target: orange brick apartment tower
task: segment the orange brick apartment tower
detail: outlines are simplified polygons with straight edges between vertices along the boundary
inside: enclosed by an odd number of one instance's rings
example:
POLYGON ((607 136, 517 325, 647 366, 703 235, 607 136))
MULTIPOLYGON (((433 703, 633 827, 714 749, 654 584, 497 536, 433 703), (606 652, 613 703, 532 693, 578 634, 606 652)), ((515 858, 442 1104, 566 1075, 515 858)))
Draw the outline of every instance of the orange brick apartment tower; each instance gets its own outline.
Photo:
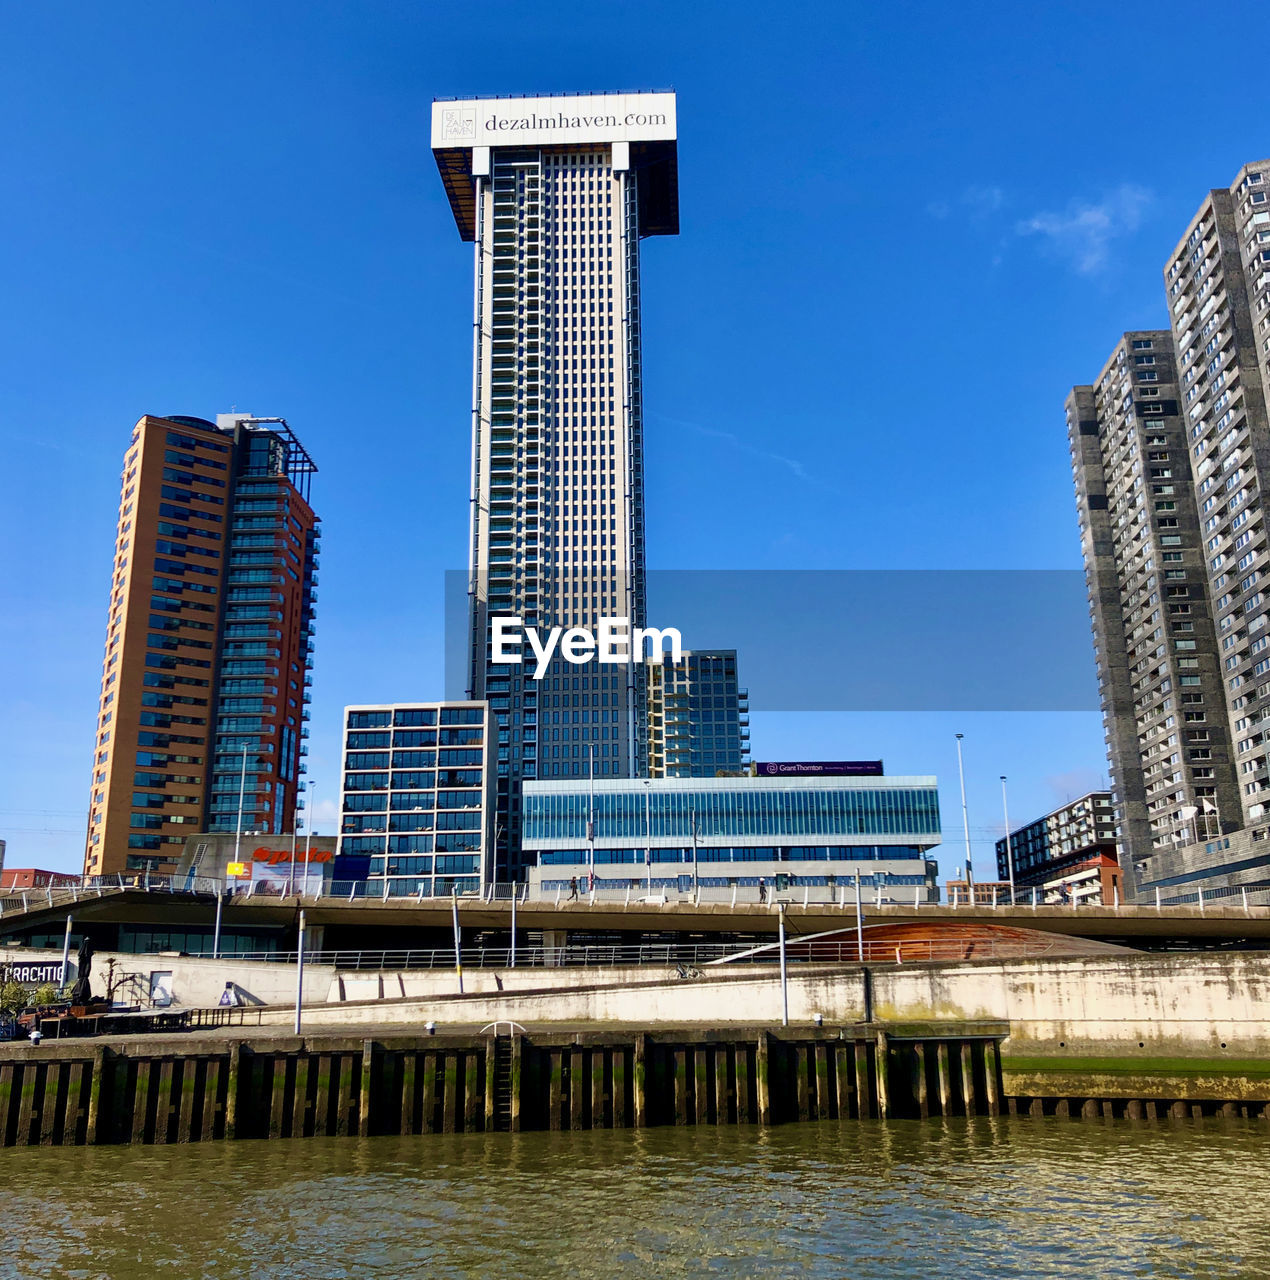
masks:
POLYGON ((212 422, 200 418, 144 416, 136 425, 125 458, 96 739, 84 873, 172 869, 188 834, 236 830, 241 803, 243 831, 289 831, 303 790, 319 524, 309 504, 309 482, 316 468, 284 420, 229 413, 212 422))

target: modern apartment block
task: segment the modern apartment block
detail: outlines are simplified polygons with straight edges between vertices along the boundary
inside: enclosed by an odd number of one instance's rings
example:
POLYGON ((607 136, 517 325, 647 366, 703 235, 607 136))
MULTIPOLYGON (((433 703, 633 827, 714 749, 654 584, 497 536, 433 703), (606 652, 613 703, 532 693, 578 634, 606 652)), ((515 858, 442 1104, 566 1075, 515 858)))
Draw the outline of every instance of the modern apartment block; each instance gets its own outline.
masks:
POLYGON ((520 871, 521 783, 526 778, 584 778, 592 766, 597 777, 637 776, 646 769, 644 668, 642 662, 576 666, 557 658, 539 681, 532 666, 492 662, 490 618, 515 615, 528 627, 594 627, 600 617, 620 617, 644 626, 645 602, 640 246, 644 237, 678 233, 676 125, 674 94, 601 95, 543 98, 491 98, 433 103, 432 147, 461 237, 475 246, 475 289, 469 607, 468 696, 490 701, 497 721, 500 825, 512 874, 520 871))
POLYGON ((736 650, 683 651, 681 662, 672 662, 669 657, 647 660, 648 734, 649 777, 703 777, 736 774, 749 769, 748 692, 739 685, 736 650))
POLYGON ((1130 884, 1135 883, 1135 865, 1187 838, 1197 808, 1235 811, 1237 795, 1202 543, 1171 339, 1167 330, 1125 333, 1092 386, 1074 387, 1067 401, 1067 421, 1092 618, 1105 733, 1122 838, 1133 859, 1125 859, 1130 884))
POLYGON ((1177 365, 1221 662, 1238 775, 1239 809, 1221 809, 1222 822, 1247 827, 1266 823, 1270 793, 1270 768, 1267 757, 1270 715, 1270 611, 1266 598, 1270 552, 1267 542, 1264 488, 1270 479, 1270 426, 1267 419, 1267 378, 1270 373, 1270 160, 1243 167, 1230 188, 1211 191, 1171 256, 1164 273, 1176 347, 1177 365))
POLYGON ((210 420, 188 416, 141 417, 125 454, 95 748, 84 873, 94 875, 141 869, 171 870, 191 832, 236 830, 241 804, 244 831, 277 833, 289 828, 299 803, 306 747, 319 526, 310 504, 310 481, 316 467, 284 420, 233 413, 210 420))
POLYGON ((494 804, 496 779, 494 723, 486 702, 439 702, 346 707, 341 795, 340 854, 344 857, 370 857, 369 880, 388 896, 439 896, 480 891, 494 876, 494 804))
POLYGON ((1230 187, 1209 192, 1163 270, 1171 323, 1171 358, 1159 358, 1165 334, 1128 334, 1095 388, 1076 388, 1068 402, 1068 413, 1127 892, 1172 895, 1270 884, 1270 650, 1265 576, 1270 563, 1263 495, 1270 468, 1267 386, 1270 379, 1270 164, 1270 159, 1243 166, 1230 187))
POLYGON ((1084 902, 1112 905, 1122 894, 1115 811, 1110 791, 1091 792, 1009 833, 1009 853, 1005 838, 996 842, 998 879, 1008 884, 1012 857, 1014 887, 1024 901, 1035 888, 1038 902, 1084 902))

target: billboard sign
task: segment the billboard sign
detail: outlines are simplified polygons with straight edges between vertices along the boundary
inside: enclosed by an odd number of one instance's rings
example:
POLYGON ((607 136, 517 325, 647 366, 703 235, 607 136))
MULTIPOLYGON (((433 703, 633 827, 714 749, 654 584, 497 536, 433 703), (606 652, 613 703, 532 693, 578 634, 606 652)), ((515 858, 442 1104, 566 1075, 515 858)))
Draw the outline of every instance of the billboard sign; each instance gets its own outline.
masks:
POLYGON ((818 776, 831 777, 884 776, 883 762, 879 760, 860 761, 813 761, 791 762, 760 762, 755 766, 758 777, 818 776))
POLYGON ((605 94, 526 98, 496 98, 433 102, 431 143, 433 150, 476 147, 646 141, 667 141, 676 139, 676 110, 674 93, 646 93, 638 94, 605 94))

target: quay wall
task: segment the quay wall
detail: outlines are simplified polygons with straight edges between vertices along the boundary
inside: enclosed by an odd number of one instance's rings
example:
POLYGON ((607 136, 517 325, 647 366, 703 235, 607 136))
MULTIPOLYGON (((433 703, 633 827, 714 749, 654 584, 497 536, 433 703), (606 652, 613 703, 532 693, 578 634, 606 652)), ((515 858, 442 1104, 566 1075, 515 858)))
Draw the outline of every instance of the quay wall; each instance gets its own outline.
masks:
MULTIPOLYGON (((818 1017, 831 1024, 995 1020, 1009 1025, 1008 1053, 1016 1057, 1093 1055, 1270 1057, 1270 952, 1177 952, 1053 959, 1039 958, 873 965, 789 965, 789 1020, 809 1025, 818 1017)), ((454 970, 340 971, 329 965, 305 966, 305 1019, 308 1026, 483 1025, 500 1019, 538 1025, 623 1024, 650 1028, 663 1024, 713 1026, 781 1021, 783 1007, 776 964, 703 965, 687 979, 662 966, 465 969, 461 996, 454 970)), ((233 983, 241 1003, 258 1007, 262 1022, 285 1028, 293 1020, 295 965, 197 957, 98 953, 93 966, 93 990, 103 996, 113 960, 117 997, 145 1002, 155 973, 169 973, 174 1008, 216 1005, 227 981, 233 983)), ((10 963, 47 963, 61 953, 6 947, 3 958, 10 963)))
POLYGON ((1207 953, 869 966, 790 966, 788 1026, 779 1026, 781 994, 775 965, 722 966, 685 979, 666 971, 524 970, 515 977, 538 987, 507 986, 456 995, 457 974, 428 973, 433 996, 336 1002, 317 997, 303 1009, 304 1036, 288 1034, 294 1010, 283 1006, 231 1011, 260 1024, 200 1032, 0 1045, 0 1144, 162 1143, 238 1138, 736 1123, 1016 1114, 1095 1119, 1169 1120, 1212 1116, 1270 1121, 1270 955, 1207 953))
MULTIPOLYGON (((994 1020, 1009 1024, 1010 1051, 1022 1054, 1119 1053, 1149 1047, 1154 1054, 1270 1055, 1270 952, 1140 954, 1062 960, 1030 959, 888 965, 790 965, 788 987, 790 1021, 809 1024, 818 1016, 833 1024, 994 1020)), ((505 1019, 527 1024, 724 1025, 782 1018, 781 993, 776 965, 730 965, 698 969, 699 976, 678 979, 673 971, 652 968, 485 971, 463 973, 465 995, 458 995, 455 973, 439 971, 382 977, 384 998, 305 1005, 308 1025, 482 1024, 505 1019), (419 995, 396 996, 402 985, 419 995)), ((285 1026, 294 1015, 286 1008, 261 1010, 263 1020, 285 1026)))

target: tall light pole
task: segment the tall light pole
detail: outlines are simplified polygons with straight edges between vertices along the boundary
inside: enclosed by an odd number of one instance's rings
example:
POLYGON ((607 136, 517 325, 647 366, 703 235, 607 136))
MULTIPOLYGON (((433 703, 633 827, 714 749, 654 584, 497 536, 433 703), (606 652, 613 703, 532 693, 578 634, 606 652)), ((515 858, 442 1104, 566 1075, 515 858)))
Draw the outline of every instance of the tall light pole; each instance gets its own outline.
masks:
POLYGON ((1011 906, 1015 901, 1015 890, 1014 867, 1012 854, 1011 831, 1009 818, 1006 785, 1007 779, 1006 775, 1001 775, 1003 808, 1005 827, 1005 838, 1007 858, 1007 866, 1010 889, 1010 896, 1011 906))
POLYGON ((293 816, 293 830, 291 842, 291 857, 288 878, 287 897, 291 896, 294 891, 295 875, 295 867, 297 855, 297 838, 298 828, 302 820, 300 815, 299 798, 297 792, 297 801, 293 816))
POLYGON ((461 930, 459 918, 457 899, 457 889, 452 887, 451 891, 452 913, 452 921, 455 962, 459 995, 464 994, 464 990, 461 960, 461 930))
POLYGON ((698 842, 698 825, 694 804, 691 808, 692 858, 694 901, 696 901, 699 891, 698 842))
POLYGON ((645 791, 646 845, 646 865, 647 871, 648 893, 651 898, 653 891, 651 857, 651 809, 650 804, 651 780, 644 779, 645 791))
POLYGON ((297 1036, 302 1033, 302 1014, 305 930, 306 928, 305 913, 303 909, 299 911, 297 944, 296 1001, 295 1005, 294 1032, 297 1036))
POLYGON ((778 903, 779 959, 782 1008, 782 1025, 789 1026, 785 920, 784 915, 785 905, 783 901, 778 903))
POLYGON ((240 782, 240 793, 237 818, 234 858, 236 864, 242 860, 240 854, 245 798, 245 788, 248 746, 244 741, 242 748, 242 758, 240 782))
MULTIPOLYGON (((495 819, 493 826, 492 844, 490 848, 490 875, 492 891, 492 900, 497 898, 497 853, 503 830, 501 824, 495 819)), ((509 870, 509 883, 511 885, 513 904, 516 896, 516 884, 511 879, 509 870)))
POLYGON ((963 734, 955 733, 958 760, 961 802, 963 821, 966 861, 965 867, 968 894, 971 900, 970 905, 974 906, 974 886, 971 859, 971 849, 962 747, 963 734))
POLYGON ((307 882, 309 871, 311 848, 311 841, 313 833, 312 824, 306 822, 306 833, 304 862, 305 866, 304 877, 304 884, 301 889, 301 894, 307 886, 307 882))
POLYGON ((594 764, 594 745, 589 743, 588 748, 589 778, 589 799, 587 833, 589 853, 588 872, 589 883, 588 887, 590 891, 594 893, 595 881, 595 817, 594 764))
POLYGON ((62 952, 60 976, 58 985, 62 988, 69 986, 68 977, 69 956, 73 915, 68 913, 66 920, 63 948, 62 952))

